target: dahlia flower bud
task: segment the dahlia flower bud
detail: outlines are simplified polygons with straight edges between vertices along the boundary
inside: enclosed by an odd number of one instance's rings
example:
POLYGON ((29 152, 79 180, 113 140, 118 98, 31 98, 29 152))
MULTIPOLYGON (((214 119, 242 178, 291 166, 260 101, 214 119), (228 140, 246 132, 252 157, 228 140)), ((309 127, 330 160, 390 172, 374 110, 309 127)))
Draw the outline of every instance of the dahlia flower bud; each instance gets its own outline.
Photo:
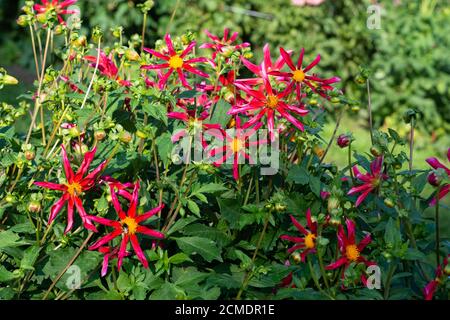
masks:
POLYGON ((345 134, 340 134, 337 139, 337 143, 340 148, 344 148, 348 146, 350 146, 349 145, 351 141, 351 137, 349 135, 345 134))
POLYGON ((126 50, 125 53, 126 58, 131 61, 138 61, 140 58, 139 54, 133 49, 130 48, 126 50))
POLYGON ((28 205, 28 210, 33 213, 36 213, 40 211, 41 209, 42 208, 40 203, 36 201, 31 201, 28 205))
POLYGON ((440 177, 439 177, 433 172, 431 172, 428 176, 428 181, 430 185, 437 187, 439 186, 441 181, 440 177))

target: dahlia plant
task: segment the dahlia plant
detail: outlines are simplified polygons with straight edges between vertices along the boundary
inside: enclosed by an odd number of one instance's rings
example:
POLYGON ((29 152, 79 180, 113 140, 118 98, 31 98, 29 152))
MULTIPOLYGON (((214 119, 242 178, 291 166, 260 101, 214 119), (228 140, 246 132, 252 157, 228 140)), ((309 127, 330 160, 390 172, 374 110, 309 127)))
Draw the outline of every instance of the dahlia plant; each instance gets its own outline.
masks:
MULTIPOLYGON (((448 168, 434 156, 427 159, 432 171, 413 168, 414 140, 410 140, 410 157, 396 147, 406 145, 406 139, 390 128, 387 133, 371 127, 372 144, 365 153, 352 152, 352 141, 360 139, 340 127, 340 116, 357 104, 339 89, 339 75, 328 77, 320 65, 320 55, 298 48, 279 48, 279 57, 273 57, 267 44, 262 47, 263 62, 252 62, 259 46, 238 40, 238 33, 225 28, 222 38, 205 31, 211 42, 198 45, 195 34, 165 35, 164 39, 149 44, 145 35, 149 6, 143 6, 144 22, 142 35, 125 36, 120 28, 113 28, 116 43, 105 43, 101 26, 89 31, 64 22, 76 1, 27 2, 21 24, 30 28, 36 64, 35 90, 19 97, 21 111, 0 125, 0 299, 301 299, 447 299, 448 243, 441 235, 439 211, 448 192, 448 168), (348 166, 337 168, 329 147, 336 142, 348 156, 348 166), (323 134, 325 121, 336 121, 333 136, 323 134), (75 209, 82 219, 73 218, 75 209), (25 131, 18 123, 28 123, 25 131)), ((17 81, 1 71, 0 84, 14 85, 17 81)))

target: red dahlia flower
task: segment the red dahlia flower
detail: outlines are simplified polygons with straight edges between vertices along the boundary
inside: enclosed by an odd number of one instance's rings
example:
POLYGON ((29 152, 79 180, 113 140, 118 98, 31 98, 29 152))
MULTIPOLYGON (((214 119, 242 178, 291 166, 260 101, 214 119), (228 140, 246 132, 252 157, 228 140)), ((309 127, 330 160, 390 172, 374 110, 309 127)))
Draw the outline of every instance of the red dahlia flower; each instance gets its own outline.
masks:
MULTIPOLYGON (((434 169, 442 169, 446 172, 448 177, 450 177, 450 169, 443 165, 438 159, 434 157, 431 157, 427 159, 426 160, 430 166, 434 169)), ((435 197, 433 199, 430 204, 435 206, 437 199, 437 198, 441 199, 447 195, 450 191, 450 184, 443 184, 445 185, 441 186, 439 194, 435 197)), ((437 186, 440 184, 437 175, 433 172, 431 172, 428 178, 428 181, 433 185, 437 186)), ((447 158, 449 162, 450 160, 450 147, 447 152, 447 158)))
POLYGON ((121 236, 121 242, 118 253, 118 268, 120 271, 123 259, 127 254, 127 248, 128 242, 131 242, 133 248, 138 258, 146 269, 148 267, 148 263, 138 241, 137 235, 138 233, 159 239, 163 239, 165 235, 160 232, 139 224, 161 211, 164 206, 163 204, 141 215, 137 215, 136 211, 138 203, 138 196, 140 187, 139 182, 135 182, 134 189, 127 213, 123 211, 115 192, 111 193, 113 205, 119 217, 119 221, 111 220, 97 216, 90 216, 90 219, 100 224, 115 228, 112 232, 95 242, 89 249, 92 250, 98 249, 115 238, 121 236))
MULTIPOLYGON (((112 248, 108 246, 106 246, 98 248, 98 251, 104 255, 103 260, 101 272, 101 276, 104 277, 107 273, 110 258, 111 259, 113 259, 118 257, 119 248, 112 248)), ((124 256, 128 256, 131 252, 126 251, 124 256)))
MULTIPOLYGON (((250 161, 250 163, 254 163, 254 161, 246 151, 251 146, 256 146, 267 141, 248 141, 249 136, 250 137, 261 127, 262 123, 258 123, 254 128, 250 129, 246 126, 242 126, 239 117, 236 117, 235 127, 232 131, 234 135, 230 135, 228 131, 223 131, 225 142, 224 146, 212 148, 209 153, 212 158, 221 154, 221 158, 215 161, 214 165, 218 167, 228 159, 233 159, 233 176, 235 180, 239 180, 239 161, 242 157, 250 161)), ((223 140, 223 136, 216 136, 219 140, 223 140)))
POLYGON ((304 235, 303 237, 297 237, 286 235, 282 235, 281 239, 289 241, 296 243, 297 244, 287 250, 291 253, 302 248, 304 250, 300 253, 301 259, 304 263, 306 255, 316 252, 316 243, 315 243, 317 236, 317 222, 313 222, 311 219, 311 212, 309 207, 306 212, 306 217, 308 229, 304 228, 292 215, 290 215, 291 221, 298 231, 304 235))
MULTIPOLYGON (((118 76, 118 69, 116 65, 113 60, 112 54, 109 55, 109 57, 102 51, 100 51, 100 55, 98 65, 98 69, 100 73, 112 80, 117 81, 120 85, 125 86, 131 86, 131 83, 129 81, 123 80, 118 76)), ((85 56, 84 59, 91 62, 90 66, 95 68, 97 61, 97 56, 85 56)))
POLYGON ((246 125, 251 126, 260 121, 263 116, 267 116, 267 124, 271 140, 275 139, 274 129, 275 125, 275 117, 277 113, 286 119, 302 131, 304 130, 304 125, 289 112, 291 112, 300 116, 305 116, 308 112, 301 104, 298 108, 283 101, 286 96, 290 94, 293 86, 288 86, 283 92, 277 92, 271 85, 267 75, 263 74, 263 84, 256 90, 240 83, 236 82, 236 86, 247 94, 250 98, 248 103, 241 105, 234 105, 228 112, 228 114, 234 115, 251 111, 258 111, 258 113, 249 120, 246 125))
POLYGON ((215 59, 218 54, 222 54, 228 57, 232 53, 237 50, 239 50, 245 47, 249 47, 251 45, 246 42, 239 44, 232 44, 238 38, 238 32, 234 32, 229 38, 229 29, 225 27, 223 37, 221 40, 218 36, 212 34, 207 30, 204 31, 212 41, 212 43, 206 43, 200 46, 201 49, 206 48, 213 49, 212 58, 215 59))
POLYGON ((383 160, 383 156, 378 156, 380 157, 375 158, 370 165, 371 172, 367 172, 366 174, 361 174, 356 165, 352 168, 353 172, 356 178, 363 182, 363 184, 359 186, 351 188, 347 195, 362 192, 360 196, 357 199, 356 203, 356 207, 360 205, 368 195, 370 193, 378 189, 382 181, 383 180, 387 180, 388 176, 382 172, 383 160))
POLYGON ((290 81, 295 86, 298 100, 302 99, 301 98, 301 93, 302 85, 304 84, 311 88, 312 91, 319 94, 323 97, 327 97, 325 92, 333 89, 333 87, 329 85, 340 81, 340 78, 334 77, 327 79, 321 79, 314 75, 308 75, 307 72, 309 71, 320 62, 320 54, 309 65, 304 68, 302 67, 304 54, 304 47, 301 51, 296 65, 294 65, 289 53, 281 47, 280 49, 281 55, 288 66, 291 70, 291 72, 281 72, 276 70, 269 73, 272 75, 282 77, 290 81), (321 90, 316 90, 319 88, 321 90))
POLYGON ((130 182, 126 183, 122 183, 119 181, 109 176, 103 176, 100 181, 105 183, 110 187, 111 193, 115 192, 126 199, 130 201, 132 200, 132 194, 126 189, 134 189, 134 184, 130 182))
POLYGON ((62 17, 62 15, 73 14, 80 12, 77 10, 69 10, 65 8, 69 7, 77 2, 77 0, 68 0, 60 2, 60 0, 41 0, 41 4, 34 4, 33 8, 36 12, 40 14, 45 13, 51 10, 53 10, 56 12, 58 20, 61 24, 65 24, 65 22, 62 17))
MULTIPOLYGON (((355 222, 346 218, 347 234, 346 236, 343 226, 339 224, 338 234, 337 232, 338 241, 338 245, 341 256, 338 260, 325 267, 328 270, 332 270, 340 267, 344 264, 344 268, 342 272, 342 278, 344 275, 345 271, 351 263, 364 263, 366 266, 375 265, 375 262, 371 262, 367 260, 361 254, 365 247, 371 242, 371 237, 368 233, 357 245, 355 237, 355 222)), ((361 280, 366 284, 366 279, 364 275, 362 275, 361 280)))
POLYGON ((210 77, 206 73, 193 67, 191 64, 203 62, 207 62, 207 59, 203 57, 199 57, 190 59, 186 59, 186 56, 192 51, 196 44, 196 41, 191 42, 179 55, 175 50, 170 36, 168 33, 165 37, 166 45, 167 43, 168 54, 164 54, 152 49, 144 48, 145 51, 167 62, 165 63, 154 65, 143 65, 141 69, 151 70, 162 69, 168 69, 167 73, 160 77, 159 85, 161 89, 164 87, 168 79, 173 72, 177 72, 179 78, 183 86, 191 90, 192 88, 187 81, 183 70, 206 78, 210 77))
POLYGON ((437 267, 435 275, 435 279, 431 281, 424 287, 423 292, 425 300, 432 300, 435 293, 439 286, 443 284, 444 280, 444 278, 449 276, 447 267, 448 265, 448 260, 450 256, 449 254, 444 260, 443 264, 437 267))
POLYGON ((189 132, 194 134, 198 133, 201 135, 202 143, 203 147, 206 147, 206 142, 203 138, 203 131, 211 129, 215 129, 220 130, 221 126, 218 124, 209 124, 204 122, 209 118, 209 114, 207 110, 203 110, 199 115, 197 109, 198 108, 191 109, 186 106, 178 106, 186 112, 170 112, 167 114, 169 118, 176 119, 184 122, 187 126, 187 130, 181 130, 175 134, 171 138, 172 142, 176 142, 182 137, 186 136, 189 132))
POLYGON ((84 226, 88 229, 93 231, 97 231, 95 227, 90 220, 82 204, 81 196, 83 192, 90 190, 95 184, 99 176, 107 164, 107 161, 102 162, 98 167, 86 175, 90 165, 94 158, 96 151, 95 147, 89 152, 85 153, 84 158, 77 172, 75 174, 72 169, 64 146, 62 144, 62 155, 63 165, 67 182, 63 184, 59 184, 48 182, 34 182, 35 185, 53 190, 63 191, 62 197, 51 207, 48 223, 52 223, 67 201, 68 204, 66 233, 71 230, 73 225, 73 211, 75 206, 82 220, 84 226))

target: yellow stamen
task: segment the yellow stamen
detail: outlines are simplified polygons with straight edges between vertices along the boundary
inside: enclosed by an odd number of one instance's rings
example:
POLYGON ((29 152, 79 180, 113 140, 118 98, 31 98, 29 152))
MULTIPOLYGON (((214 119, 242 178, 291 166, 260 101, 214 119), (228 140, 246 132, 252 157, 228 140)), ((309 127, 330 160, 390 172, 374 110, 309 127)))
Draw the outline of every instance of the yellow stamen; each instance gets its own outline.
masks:
POLYGON ((127 217, 121 221, 121 223, 123 230, 127 233, 132 235, 135 234, 138 227, 138 224, 135 219, 130 217, 127 217))
POLYGON ((243 145, 242 144, 241 140, 237 138, 234 138, 232 142, 231 143, 231 148, 234 153, 236 153, 240 151, 243 145))
POLYGON ((305 246, 309 249, 311 249, 315 247, 315 242, 316 236, 314 234, 310 233, 308 233, 304 238, 304 242, 305 246))
POLYGON ((182 67, 183 65, 183 59, 178 55, 173 55, 175 56, 171 56, 169 60, 169 66, 174 69, 178 69, 182 67))
POLYGON ((346 255, 348 259, 352 261, 356 261, 359 258, 360 254, 359 250, 356 245, 353 244, 351 245, 346 246, 346 255))
POLYGON ((294 71, 292 77, 295 80, 293 81, 299 82, 303 82, 305 78, 305 73, 301 70, 298 69, 294 71))
POLYGON ((274 95, 269 95, 267 98, 267 106, 271 108, 274 108, 278 106, 278 97, 274 95))
POLYGON ((67 190, 67 191, 71 196, 78 195, 82 193, 82 188, 80 184, 76 182, 74 182, 70 184, 66 184, 67 190))

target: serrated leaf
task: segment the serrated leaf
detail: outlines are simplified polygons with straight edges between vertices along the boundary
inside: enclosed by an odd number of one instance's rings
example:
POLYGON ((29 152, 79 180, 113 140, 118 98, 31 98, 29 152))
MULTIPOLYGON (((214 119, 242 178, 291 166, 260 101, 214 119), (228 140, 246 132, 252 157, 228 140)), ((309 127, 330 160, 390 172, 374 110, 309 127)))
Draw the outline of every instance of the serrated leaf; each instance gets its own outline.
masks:
POLYGON ((21 239, 17 234, 10 230, 5 230, 7 231, 1 231, 0 234, 0 251, 5 248, 11 247, 15 247, 28 244, 28 242, 21 240, 21 239))
POLYGON ((34 270, 34 265, 39 255, 41 249, 42 248, 36 245, 34 245, 24 250, 24 255, 21 261, 21 266, 20 264, 21 269, 30 270, 34 270))
POLYGON ((191 216, 189 217, 183 218, 178 220, 167 232, 167 235, 169 235, 181 230, 186 226, 192 223, 197 220, 197 217, 191 216))
POLYGON ((220 254, 221 250, 216 246, 215 242, 209 239, 195 236, 191 237, 187 237, 175 238, 176 241, 180 249, 184 252, 189 255, 193 255, 198 254, 203 257, 206 261, 210 262, 214 260, 221 262, 223 261, 220 254))
POLYGON ((192 261, 189 257, 189 256, 184 253, 181 252, 174 255, 169 258, 169 263, 174 264, 180 264, 187 261, 192 262, 192 261))
POLYGON ((293 183, 304 185, 308 184, 309 180, 309 174, 307 170, 303 167, 299 165, 295 165, 293 166, 292 166, 288 173, 287 179, 286 180, 290 182, 295 182, 293 183))

